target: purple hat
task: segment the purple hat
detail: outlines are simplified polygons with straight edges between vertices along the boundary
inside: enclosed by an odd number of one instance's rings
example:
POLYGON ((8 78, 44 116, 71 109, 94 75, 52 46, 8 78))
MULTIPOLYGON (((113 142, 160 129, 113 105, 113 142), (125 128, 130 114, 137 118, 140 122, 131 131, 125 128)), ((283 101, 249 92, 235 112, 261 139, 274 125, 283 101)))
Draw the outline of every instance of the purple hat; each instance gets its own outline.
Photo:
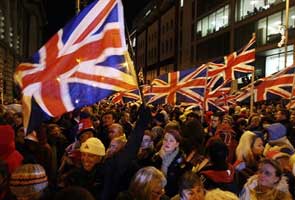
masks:
POLYGON ((277 140, 285 136, 286 136, 286 131, 287 131, 285 126, 283 124, 279 123, 276 123, 272 124, 265 129, 268 131, 269 139, 269 141, 272 141, 277 140))

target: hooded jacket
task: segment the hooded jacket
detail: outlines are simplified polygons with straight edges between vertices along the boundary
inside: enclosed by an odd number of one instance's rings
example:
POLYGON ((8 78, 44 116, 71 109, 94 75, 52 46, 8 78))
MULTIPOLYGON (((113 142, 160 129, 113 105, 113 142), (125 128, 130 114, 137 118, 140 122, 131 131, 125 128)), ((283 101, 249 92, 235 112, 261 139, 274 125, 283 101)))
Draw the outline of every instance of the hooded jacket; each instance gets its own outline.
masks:
POLYGON ((9 172, 12 173, 17 167, 21 165, 23 158, 23 156, 16 150, 15 145, 14 136, 14 132, 13 128, 9 125, 0 125, 0 159, 2 159, 8 164, 9 172))
POLYGON ((200 172, 200 176, 205 188, 209 190, 212 189, 218 188, 236 193, 237 191, 237 187, 235 183, 234 184, 234 179, 235 171, 233 166, 229 164, 227 169, 214 169, 214 167, 211 168, 210 166, 203 168, 200 172))

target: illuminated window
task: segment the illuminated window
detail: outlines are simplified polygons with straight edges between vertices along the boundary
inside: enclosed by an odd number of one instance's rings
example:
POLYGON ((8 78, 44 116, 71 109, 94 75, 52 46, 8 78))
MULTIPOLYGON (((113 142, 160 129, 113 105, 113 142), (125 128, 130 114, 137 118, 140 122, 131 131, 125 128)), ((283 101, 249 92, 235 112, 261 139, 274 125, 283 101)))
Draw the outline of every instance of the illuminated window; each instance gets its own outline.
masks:
MULTIPOLYGON (((284 64, 284 53, 280 53, 282 54, 278 54, 269 56, 266 57, 266 63, 265 76, 268 76, 283 69, 285 67, 284 64)), ((288 52, 287 57, 287 66, 290 66, 293 62, 293 52, 288 52)))
POLYGON ((229 6, 227 5, 214 12, 207 16, 201 19, 197 22, 197 29, 196 33, 199 37, 200 35, 203 37, 207 35, 215 32, 229 25, 229 6))

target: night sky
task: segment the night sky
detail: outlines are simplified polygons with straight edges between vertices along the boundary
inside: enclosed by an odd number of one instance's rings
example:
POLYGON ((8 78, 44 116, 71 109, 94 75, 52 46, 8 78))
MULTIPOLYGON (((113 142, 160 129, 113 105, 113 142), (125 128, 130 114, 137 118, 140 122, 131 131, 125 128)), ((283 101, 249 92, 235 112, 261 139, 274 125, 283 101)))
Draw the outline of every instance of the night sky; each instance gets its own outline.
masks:
MULTIPOLYGON (((45 6, 46 11, 47 21, 48 22, 45 28, 45 35, 44 42, 45 42, 69 21, 72 19, 75 14, 75 0, 48 0, 46 5, 45 6)), ((145 6, 148 1, 149 0, 122 0, 124 8, 124 13, 127 24, 129 30, 130 32, 132 21, 132 20, 141 9, 145 6)))

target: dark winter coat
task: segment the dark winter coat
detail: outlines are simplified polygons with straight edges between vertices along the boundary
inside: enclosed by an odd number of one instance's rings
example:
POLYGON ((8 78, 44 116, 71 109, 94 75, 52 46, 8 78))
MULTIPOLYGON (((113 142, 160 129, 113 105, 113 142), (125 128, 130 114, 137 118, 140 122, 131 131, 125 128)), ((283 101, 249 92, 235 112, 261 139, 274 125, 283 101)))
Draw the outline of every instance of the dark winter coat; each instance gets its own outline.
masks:
MULTIPOLYGON (((167 180, 167 184, 165 188, 166 194, 167 196, 171 197, 175 196, 178 192, 178 185, 180 178, 184 173, 185 171, 190 170, 191 170, 191 166, 185 161, 185 154, 180 150, 169 166, 167 172, 166 178, 167 180)), ((162 159, 157 153, 152 157, 153 166, 161 170, 162 160, 162 159)))

